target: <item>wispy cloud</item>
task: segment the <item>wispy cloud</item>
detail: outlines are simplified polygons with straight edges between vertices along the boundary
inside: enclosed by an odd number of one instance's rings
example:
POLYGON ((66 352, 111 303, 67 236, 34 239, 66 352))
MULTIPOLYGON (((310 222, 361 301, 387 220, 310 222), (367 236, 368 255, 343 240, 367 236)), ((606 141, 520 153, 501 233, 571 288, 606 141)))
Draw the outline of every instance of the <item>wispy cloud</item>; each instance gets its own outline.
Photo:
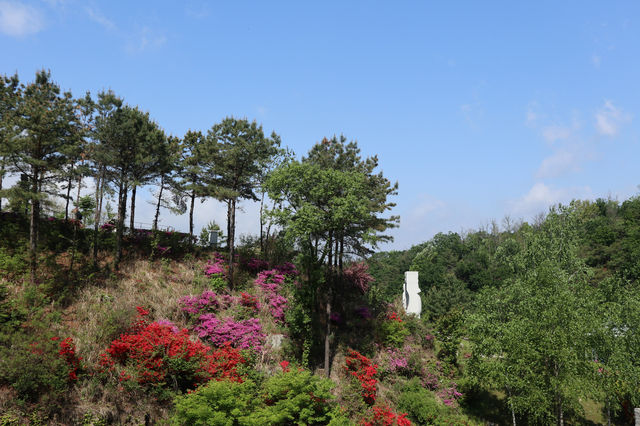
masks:
POLYGON ((585 156, 582 152, 582 147, 576 145, 576 146, 567 147, 557 150, 549 156, 544 158, 536 174, 536 178, 554 178, 569 172, 576 172, 581 170, 581 164, 585 161, 585 156))
POLYGON ((90 7, 86 7, 85 10, 90 20, 91 20, 97 23, 107 30, 112 31, 117 30, 117 27, 114 22, 106 17, 99 11, 90 7))
POLYGON ((568 140, 571 136, 571 128, 566 126, 556 125, 551 125, 543 128, 542 131, 542 136, 548 143, 552 144, 557 141, 568 140))
POLYGON ((150 27, 144 26, 137 32, 130 37, 126 45, 126 49, 128 53, 133 54, 148 50, 154 50, 159 48, 166 43, 167 39, 163 34, 157 32, 150 27))
POLYGON ((599 68, 601 64, 602 59, 601 56, 597 55, 598 54, 593 54, 591 58, 591 61, 595 68, 599 68))
POLYGON ((13 37, 23 37, 30 34, 34 34, 40 31, 44 28, 44 21, 43 16, 40 10, 28 5, 23 4, 18 2, 0 1, 0 32, 13 37))
POLYGON ((520 217, 532 217, 541 212, 546 212, 550 206, 560 203, 566 203, 574 199, 592 198, 593 194, 591 188, 587 186, 583 187, 557 188, 539 182, 534 184, 528 192, 520 198, 510 203, 510 209, 512 213, 520 217))
POLYGON ((605 100, 604 104, 595 114, 595 127, 599 134, 612 137, 617 135, 622 124, 626 123, 631 121, 631 115, 625 112, 620 108, 615 106, 611 100, 605 100))

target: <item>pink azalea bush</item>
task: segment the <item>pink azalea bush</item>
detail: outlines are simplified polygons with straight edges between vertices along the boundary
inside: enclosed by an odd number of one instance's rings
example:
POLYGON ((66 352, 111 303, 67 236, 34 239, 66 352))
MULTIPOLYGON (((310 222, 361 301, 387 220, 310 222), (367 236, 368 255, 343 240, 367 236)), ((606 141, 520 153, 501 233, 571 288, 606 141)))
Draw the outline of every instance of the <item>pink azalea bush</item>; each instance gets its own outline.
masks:
POLYGON ((203 314, 198 318, 199 324, 193 329, 201 339, 208 340, 216 347, 222 347, 227 344, 239 349, 252 349, 260 352, 266 336, 263 332, 262 327, 257 318, 251 318, 246 320, 236 321, 232 318, 227 317, 221 320, 213 314, 203 314))
POLYGON ((181 310, 190 314, 195 315, 206 313, 216 312, 229 307, 236 302, 235 298, 232 296, 224 294, 218 294, 210 290, 206 290, 200 296, 186 296, 181 298, 178 303, 181 307, 181 310))
POLYGON ((278 272, 276 269, 260 272, 254 283, 260 288, 261 288, 267 303, 269 310, 276 322, 284 323, 285 315, 284 313, 288 302, 286 298, 279 294, 282 287, 285 281, 285 275, 278 272))
POLYGON ((226 273, 225 262, 224 258, 221 254, 217 252, 213 254, 213 259, 209 260, 207 264, 204 269, 205 275, 210 278, 216 276, 223 277, 226 273))

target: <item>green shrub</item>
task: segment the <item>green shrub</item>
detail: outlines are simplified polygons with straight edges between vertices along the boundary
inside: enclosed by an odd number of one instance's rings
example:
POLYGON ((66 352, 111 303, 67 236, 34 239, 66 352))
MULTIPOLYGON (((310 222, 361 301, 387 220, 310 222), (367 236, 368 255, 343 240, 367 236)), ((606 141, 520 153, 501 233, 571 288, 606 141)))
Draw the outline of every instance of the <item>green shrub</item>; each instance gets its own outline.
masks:
POLYGON ((409 417, 414 423, 422 425, 429 425, 436 424, 438 418, 441 417, 443 411, 436 400, 433 393, 422 387, 418 379, 412 379, 403 389, 398 400, 398 411, 407 412, 409 417))
POLYGON ((307 425, 326 424, 331 420, 333 407, 331 402, 334 398, 330 390, 335 386, 331 380, 318 377, 306 370, 291 370, 271 377, 263 385, 261 394, 264 395, 265 404, 250 416, 251 424, 275 425, 290 424, 307 425))
POLYGON ((301 425, 328 424, 341 425, 348 424, 347 419, 337 411, 332 403, 333 397, 330 391, 334 384, 329 380, 318 377, 305 370, 292 370, 271 376, 259 388, 251 379, 239 384, 227 381, 210 382, 187 395, 175 397, 175 413, 171 420, 172 424, 179 425, 187 424, 192 425, 273 425, 294 424, 301 425))
POLYGON ((30 402, 40 402, 47 405, 55 405, 56 401, 62 398, 68 386, 69 367, 59 354, 58 342, 50 340, 50 336, 34 333, 35 338, 19 332, 10 334, 4 334, 0 336, 0 384, 8 385, 15 389, 20 400, 30 402))
POLYGON ((254 410, 257 403, 255 383, 251 381, 241 383, 225 381, 211 381, 207 384, 199 388, 194 392, 175 398, 175 413, 170 421, 172 425, 218 425, 222 426, 240 424, 251 424, 247 422, 248 415, 254 410))
POLYGON ((0 247, 0 277, 11 278, 24 273, 27 271, 27 257, 23 251, 19 251, 11 252, 5 248, 0 247))

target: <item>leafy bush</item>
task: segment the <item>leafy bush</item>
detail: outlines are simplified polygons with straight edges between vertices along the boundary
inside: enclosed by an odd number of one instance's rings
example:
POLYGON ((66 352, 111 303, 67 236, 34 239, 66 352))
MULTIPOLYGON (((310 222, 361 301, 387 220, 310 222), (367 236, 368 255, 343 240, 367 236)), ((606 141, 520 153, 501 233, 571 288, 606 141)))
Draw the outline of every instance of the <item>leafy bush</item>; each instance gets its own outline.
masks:
POLYGON ((257 405, 256 384, 252 381, 248 380, 242 383, 226 381, 212 381, 200 387, 195 391, 186 395, 175 397, 175 413, 170 422, 175 426, 190 425, 223 425, 227 426, 249 424, 247 418, 257 405))
POLYGON ((333 407, 331 403, 333 396, 330 390, 335 386, 331 380, 318 377, 306 370, 297 370, 293 369, 270 377, 262 386, 261 393, 264 397, 264 405, 250 416, 251 424, 279 425, 286 424, 312 425, 316 424, 320 425, 329 423, 332 416, 333 407))
POLYGON ((423 425, 433 424, 441 416, 442 408, 437 402, 433 393, 422 387, 418 379, 414 379, 409 382, 402 391, 399 397, 398 404, 398 409, 407 412, 410 418, 418 424, 423 425))
POLYGON ((332 403, 331 390, 334 384, 329 380, 318 377, 305 370, 289 370, 284 366, 285 371, 268 378, 259 389, 253 381, 248 380, 242 383, 234 383, 226 381, 208 383, 190 394, 176 398, 176 410, 171 424, 180 425, 186 424, 195 425, 281 425, 286 424, 315 425, 327 424, 335 417, 337 425, 340 417, 332 403))
POLYGON ((394 413, 389 407, 383 406, 374 406, 368 419, 364 419, 361 423, 362 426, 410 426, 411 422, 406 417, 407 413, 399 414, 394 413))
POLYGON ((58 400, 62 398, 67 389, 70 369, 64 359, 60 356, 57 343, 44 334, 38 334, 36 339, 21 332, 17 332, 7 335, 0 335, 0 384, 8 385, 15 389, 20 400, 31 402, 40 402, 46 405, 51 404, 56 404, 58 400))
POLYGON ((406 338, 410 334, 405 325, 403 320, 394 312, 388 313, 385 319, 381 321, 380 326, 381 337, 385 346, 394 347, 402 347, 406 338))

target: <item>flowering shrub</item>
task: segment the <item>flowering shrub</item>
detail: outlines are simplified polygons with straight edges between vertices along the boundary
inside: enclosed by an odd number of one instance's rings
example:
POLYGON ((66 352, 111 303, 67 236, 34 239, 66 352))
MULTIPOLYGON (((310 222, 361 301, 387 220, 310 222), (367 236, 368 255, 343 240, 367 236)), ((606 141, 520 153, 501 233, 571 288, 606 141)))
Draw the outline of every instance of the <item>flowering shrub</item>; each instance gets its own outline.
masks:
POLYGON ((240 349, 253 349, 257 351, 261 351, 266 335, 262 332, 262 328, 257 318, 252 318, 236 322, 233 318, 218 319, 212 314, 204 314, 199 317, 199 323, 194 329, 200 338, 210 340, 215 346, 220 347, 229 344, 234 347, 240 349))
POLYGON ((361 423, 362 426, 410 426, 412 423, 406 417, 408 413, 398 414, 394 413, 389 407, 383 406, 376 406, 372 408, 372 417, 368 420, 363 420, 361 423))
POLYGON ((375 279, 368 272, 369 267, 367 263, 363 262, 353 263, 348 266, 343 270, 343 274, 347 281, 364 294, 368 291, 370 285, 375 279))
POLYGON ((183 311, 197 316, 198 314, 215 312, 222 309, 225 309, 232 305, 235 301, 235 297, 225 294, 219 295, 212 291, 206 290, 199 296, 186 296, 181 298, 178 303, 180 304, 183 311))
POLYGON ((284 264, 278 265, 273 268, 275 270, 280 274, 283 275, 288 276, 292 278, 298 276, 299 274, 294 264, 290 262, 285 262, 284 264))
POLYGON ((284 323, 285 316, 284 312, 288 303, 287 299, 279 294, 279 292, 285 280, 285 275, 280 273, 276 269, 261 272, 255 280, 255 284, 262 289, 268 304, 268 308, 276 322, 284 323))
MULTIPOLYGON (((68 337, 59 342, 59 354, 64 360, 69 368, 68 380, 73 381, 77 380, 77 375, 78 371, 81 367, 81 363, 82 357, 78 357, 76 354, 76 348, 72 338, 68 337)), ((58 340, 60 339, 54 336, 51 340, 58 340)))
POLYGON ((204 272, 206 276, 210 278, 216 276, 224 277, 226 273, 225 263, 224 258, 221 254, 217 252, 213 254, 213 259, 208 261, 207 265, 205 267, 204 272))
POLYGON ((269 262, 261 259, 253 258, 247 263, 246 267, 249 271, 253 273, 258 273, 264 270, 270 269, 269 268, 269 262))
POLYGON ((403 320, 399 317, 397 313, 393 311, 387 314, 386 320, 382 321, 380 326, 382 334, 382 340, 386 346, 397 347, 401 347, 403 344, 405 339, 410 333, 407 329, 403 320))
POLYGON ((453 407, 457 401, 463 397, 463 394, 457 390, 457 383, 453 382, 447 387, 445 387, 438 391, 437 394, 441 399, 444 404, 450 407, 453 407))
POLYGON ((260 308, 260 305, 256 297, 248 294, 249 293, 242 292, 241 294, 240 303, 241 305, 249 308, 253 310, 254 312, 258 312, 260 308))
POLYGON ((363 319, 367 320, 372 318, 373 316, 369 307, 365 306, 362 306, 355 309, 356 314, 359 316, 363 319))
POLYGON ((377 365, 372 363, 370 359, 362 355, 355 350, 349 349, 349 353, 346 358, 346 364, 344 367, 347 373, 356 378, 359 382, 361 386, 361 393, 366 403, 372 406, 375 402, 377 389, 377 380, 375 377, 377 374, 377 365))
POLYGON ((388 349, 387 352, 389 361, 388 368, 390 372, 403 372, 408 368, 409 364, 408 358, 395 349, 388 349))
POLYGON ((237 366, 246 362, 238 350, 226 345, 215 351, 202 343, 191 341, 187 329, 174 331, 172 325, 155 322, 148 323, 141 314, 140 319, 135 323, 130 332, 123 334, 111 343, 108 349, 100 355, 101 372, 116 374, 121 382, 134 382, 141 385, 162 386, 172 382, 181 391, 212 379, 219 380, 226 379, 239 382, 242 380, 237 370, 237 366))

